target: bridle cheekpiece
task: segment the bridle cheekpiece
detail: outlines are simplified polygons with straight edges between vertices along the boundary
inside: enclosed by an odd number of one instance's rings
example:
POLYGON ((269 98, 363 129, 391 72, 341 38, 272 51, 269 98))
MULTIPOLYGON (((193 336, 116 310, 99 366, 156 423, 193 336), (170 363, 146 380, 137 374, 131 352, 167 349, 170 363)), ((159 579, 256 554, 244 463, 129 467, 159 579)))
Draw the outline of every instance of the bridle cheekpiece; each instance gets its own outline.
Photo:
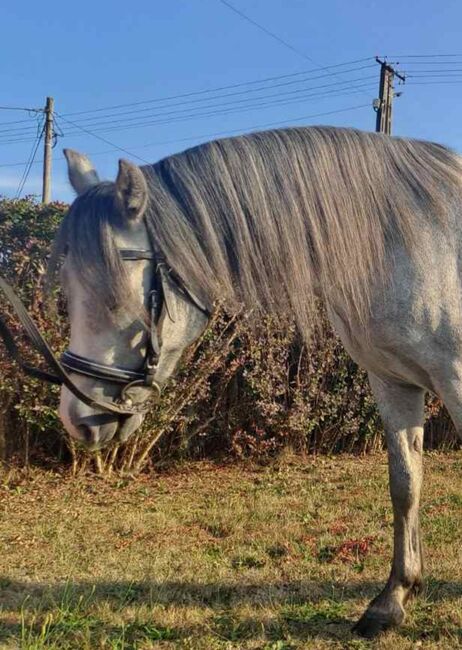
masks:
POLYGON ((154 251, 145 249, 119 249, 120 258, 124 261, 131 261, 148 260, 157 262, 148 299, 148 311, 150 318, 150 330, 148 338, 146 355, 141 368, 137 370, 133 370, 118 366, 100 363, 67 350, 61 355, 61 363, 68 371, 87 376, 100 380, 122 385, 121 393, 115 401, 121 407, 133 408, 133 400, 130 394, 130 389, 137 386, 143 386, 157 390, 160 396, 161 388, 154 378, 160 353, 160 345, 157 330, 157 326, 162 306, 163 286, 161 276, 161 266, 165 264, 154 251))

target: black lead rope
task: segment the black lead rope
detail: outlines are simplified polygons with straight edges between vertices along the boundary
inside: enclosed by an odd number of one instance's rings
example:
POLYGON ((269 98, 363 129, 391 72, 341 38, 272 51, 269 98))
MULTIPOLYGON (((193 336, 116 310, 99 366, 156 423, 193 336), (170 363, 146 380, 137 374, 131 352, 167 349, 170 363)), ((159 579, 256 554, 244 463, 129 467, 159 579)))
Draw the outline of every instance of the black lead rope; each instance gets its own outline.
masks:
MULTIPOLYGON (((55 361, 53 353, 33 322, 22 302, 8 283, 0 276, 0 288, 13 308, 25 330, 28 338, 34 349, 43 355, 48 363, 48 355, 51 355, 55 361)), ((33 367, 23 362, 20 352, 7 325, 1 317, 0 319, 0 335, 4 342, 5 346, 11 357, 15 360, 25 373, 33 377, 57 384, 63 383, 60 377, 33 367)))
POLYGON ((61 379, 57 376, 35 367, 23 362, 18 348, 6 324, 0 316, 0 335, 10 356, 20 367, 24 373, 37 379, 45 381, 49 383, 58 384, 62 383, 61 379))

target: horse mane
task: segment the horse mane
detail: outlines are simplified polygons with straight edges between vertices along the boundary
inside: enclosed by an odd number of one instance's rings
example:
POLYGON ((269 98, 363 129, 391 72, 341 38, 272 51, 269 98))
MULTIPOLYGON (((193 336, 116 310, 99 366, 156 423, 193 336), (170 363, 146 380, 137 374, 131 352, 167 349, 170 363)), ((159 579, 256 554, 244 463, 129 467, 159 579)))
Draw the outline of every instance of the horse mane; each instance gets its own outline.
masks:
MULTIPOLYGON (((259 132, 209 142, 141 168, 147 179, 150 198, 145 220, 155 244, 183 282, 207 303, 219 300, 233 310, 245 306, 257 313, 293 314, 303 334, 309 335, 318 296, 331 304, 340 304, 347 315, 365 321, 370 311, 374 282, 390 270, 390 242, 402 242, 411 256, 415 251, 415 233, 429 220, 446 223, 452 196, 460 196, 462 163, 454 152, 437 144, 342 128, 324 127, 302 127, 259 132)), ((93 220, 79 221, 78 215, 68 217, 67 234, 78 248, 88 283, 95 277, 92 264, 103 264, 98 275, 102 301, 117 290, 107 293, 108 283, 116 289, 120 270, 116 252, 111 249, 107 228, 117 217, 106 196, 113 184, 104 184, 105 208, 97 219, 99 236, 95 237, 95 201, 103 202, 96 188, 86 193, 77 212, 91 209, 93 220)))

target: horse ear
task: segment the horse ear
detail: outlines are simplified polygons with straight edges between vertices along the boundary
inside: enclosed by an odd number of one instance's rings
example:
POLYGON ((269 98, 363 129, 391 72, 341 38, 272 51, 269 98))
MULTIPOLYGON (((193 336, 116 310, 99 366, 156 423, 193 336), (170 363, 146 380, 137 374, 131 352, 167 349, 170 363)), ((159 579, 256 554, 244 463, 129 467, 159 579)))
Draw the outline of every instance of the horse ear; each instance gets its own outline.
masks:
POLYGON ((63 152, 66 158, 68 166, 68 174, 71 185, 77 194, 80 195, 88 189, 99 182, 99 178, 97 173, 89 159, 84 155, 76 151, 69 149, 64 149, 63 152))
POLYGON ((121 159, 119 162, 119 169, 116 181, 116 194, 123 214, 128 220, 133 221, 140 219, 144 213, 147 205, 148 197, 148 190, 145 177, 139 167, 128 161, 121 159))

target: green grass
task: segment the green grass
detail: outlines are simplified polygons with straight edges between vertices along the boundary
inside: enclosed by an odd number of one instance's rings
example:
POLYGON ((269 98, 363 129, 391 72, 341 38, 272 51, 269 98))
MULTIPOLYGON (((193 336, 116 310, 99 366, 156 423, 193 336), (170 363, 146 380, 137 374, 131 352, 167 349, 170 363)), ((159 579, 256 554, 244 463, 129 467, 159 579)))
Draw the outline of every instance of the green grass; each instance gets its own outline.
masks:
POLYGON ((409 604, 405 625, 374 642, 360 640, 350 633, 351 626, 388 576, 391 548, 392 526, 385 455, 363 458, 344 457, 299 459, 287 455, 270 467, 222 466, 200 462, 134 481, 67 476, 35 470, 27 473, 3 471, 0 481, 0 649, 131 650, 165 649, 218 650, 369 649, 462 648, 462 573, 461 568, 462 454, 426 454, 422 522, 426 546, 427 582, 422 596, 409 604))

